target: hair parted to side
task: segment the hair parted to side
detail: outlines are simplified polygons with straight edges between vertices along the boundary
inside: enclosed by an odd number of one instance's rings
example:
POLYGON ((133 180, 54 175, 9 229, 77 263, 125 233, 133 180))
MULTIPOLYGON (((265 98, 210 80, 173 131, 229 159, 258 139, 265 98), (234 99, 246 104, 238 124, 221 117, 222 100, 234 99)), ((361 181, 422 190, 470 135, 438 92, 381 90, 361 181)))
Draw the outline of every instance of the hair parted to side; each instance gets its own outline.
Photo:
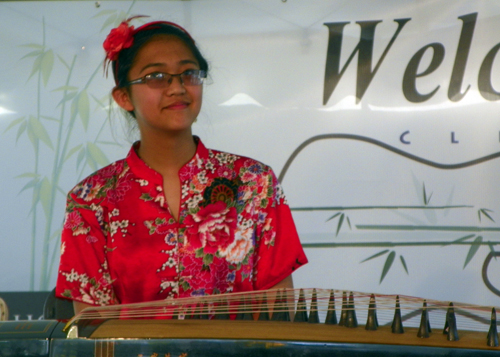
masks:
POLYGON ((159 35, 170 35, 175 36, 181 40, 190 50, 198 62, 201 70, 208 72, 208 63, 199 50, 194 41, 187 31, 175 23, 163 21, 156 21, 147 23, 135 29, 133 26, 129 26, 128 22, 137 17, 133 17, 122 22, 118 28, 112 30, 104 43, 104 47, 107 52, 106 60, 110 60, 115 83, 118 88, 126 87, 126 83, 129 81, 128 74, 134 62, 135 58, 142 47, 159 35), (108 49, 110 40, 114 40, 113 52, 108 49), (113 37, 115 31, 119 34, 119 39, 115 41, 113 37), (124 43, 115 43, 117 41, 124 43))

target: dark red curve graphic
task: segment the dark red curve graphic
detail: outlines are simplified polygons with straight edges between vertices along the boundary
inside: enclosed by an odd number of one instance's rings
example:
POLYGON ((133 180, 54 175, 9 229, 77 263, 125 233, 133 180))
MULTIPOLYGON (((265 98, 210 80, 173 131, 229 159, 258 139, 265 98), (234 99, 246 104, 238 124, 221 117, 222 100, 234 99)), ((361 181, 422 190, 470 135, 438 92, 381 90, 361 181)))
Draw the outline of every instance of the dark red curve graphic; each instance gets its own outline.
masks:
POLYGON ((498 152, 476 159, 460 163, 450 164, 443 164, 431 161, 414 155, 394 147, 375 139, 363 136, 351 134, 324 134, 315 136, 308 139, 298 146, 291 155, 286 162, 278 177, 279 182, 282 182, 286 173, 294 160, 305 147, 319 140, 336 139, 343 139, 360 141, 369 143, 381 147, 394 153, 425 165, 440 169, 449 170, 459 169, 468 167, 494 159, 500 157, 500 152, 498 152))
POLYGON ((489 280, 487 274, 488 267, 490 262, 493 257, 497 257, 500 256, 500 252, 495 252, 491 251, 486 258, 483 264, 482 271, 482 275, 483 281, 490 291, 491 291, 498 296, 500 296, 500 290, 497 289, 489 280))

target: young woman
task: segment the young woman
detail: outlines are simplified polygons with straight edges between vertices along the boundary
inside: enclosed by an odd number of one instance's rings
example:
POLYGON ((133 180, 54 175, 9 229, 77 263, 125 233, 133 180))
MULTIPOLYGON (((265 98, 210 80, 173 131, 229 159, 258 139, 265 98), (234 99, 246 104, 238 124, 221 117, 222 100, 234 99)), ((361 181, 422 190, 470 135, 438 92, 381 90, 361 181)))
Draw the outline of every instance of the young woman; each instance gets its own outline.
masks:
POLYGON ((293 286, 291 272, 307 262, 282 191, 272 170, 256 160, 206 148, 198 137, 193 137, 191 128, 202 106, 203 80, 207 77, 208 65, 189 34, 178 25, 167 22, 152 22, 135 29, 128 19, 111 31, 104 43, 106 61, 112 68, 116 84, 112 94, 115 102, 135 119, 140 132, 140 141, 133 145, 127 157, 90 175, 69 192, 62 238, 60 267, 56 290, 56 296, 73 299, 76 313, 88 306, 130 303, 217 293, 257 290, 293 286))

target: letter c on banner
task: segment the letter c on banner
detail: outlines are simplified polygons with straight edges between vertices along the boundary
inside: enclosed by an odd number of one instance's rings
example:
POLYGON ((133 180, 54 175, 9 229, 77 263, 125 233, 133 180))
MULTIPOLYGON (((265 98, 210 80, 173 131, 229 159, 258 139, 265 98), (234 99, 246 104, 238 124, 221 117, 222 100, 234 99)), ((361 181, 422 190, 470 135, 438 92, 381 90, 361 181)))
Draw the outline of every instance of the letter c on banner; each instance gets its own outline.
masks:
POLYGON ((409 131, 405 131, 405 132, 401 134, 400 139, 400 141, 404 144, 408 145, 412 143, 404 138, 411 132, 409 131))

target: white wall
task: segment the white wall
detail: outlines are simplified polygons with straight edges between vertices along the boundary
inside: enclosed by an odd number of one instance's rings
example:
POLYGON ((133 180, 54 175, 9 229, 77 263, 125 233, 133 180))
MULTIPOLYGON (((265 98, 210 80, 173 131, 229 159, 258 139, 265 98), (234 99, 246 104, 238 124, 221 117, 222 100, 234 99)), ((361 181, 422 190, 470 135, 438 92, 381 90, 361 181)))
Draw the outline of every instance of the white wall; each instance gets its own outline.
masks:
MULTIPOLYGON (((279 175, 293 152, 306 140, 325 134, 351 134, 352 138, 331 138, 311 143, 295 157, 282 181, 311 264, 294 273, 296 287, 317 287, 402 294, 498 306, 498 297, 485 286, 480 271, 489 252, 499 250, 498 159, 494 158, 456 169, 434 167, 414 160, 418 158, 445 165, 463 163, 500 152, 498 101, 485 98, 478 88, 479 70, 488 52, 500 42, 500 10, 495 0, 419 1, 384 0, 328 1, 321 0, 209 1, 102 1, 99 8, 94 1, 0 2, 0 108, 1 162, 0 213, 0 270, 0 291, 48 290, 55 284, 58 254, 58 230, 61 225, 64 208, 64 192, 97 167, 126 155, 131 138, 124 134, 123 120, 117 110, 110 113, 108 95, 113 83, 102 76, 102 42, 112 26, 128 15, 150 14, 152 18, 177 22, 189 30, 212 65, 211 79, 205 88, 204 107, 194 130, 208 146, 249 156, 270 164, 279 175), (381 21, 375 28, 372 71, 397 28, 396 19, 409 18, 387 53, 358 105, 355 100, 358 60, 356 54, 327 102, 323 104, 324 78, 329 38, 326 23, 349 22, 344 28, 340 64, 342 68, 360 39, 360 21, 381 21), (444 49, 444 58, 434 71, 415 80, 419 93, 427 93, 440 86, 432 97, 420 103, 410 102, 403 93, 403 76, 411 60, 420 49, 433 42, 444 49), (478 13, 463 76, 462 91, 471 86, 460 102, 448 99, 448 91, 464 21, 458 18, 478 13), (392 251, 395 258, 381 282, 381 277, 392 251), (67 162, 53 164, 69 153, 76 148, 67 162), (387 251, 380 256, 362 263, 368 257, 387 251), (341 215, 344 221, 336 234, 341 215)), ((499 262, 493 260, 487 272, 493 285, 500 286, 499 262)), ((500 66, 495 59, 490 77, 493 88, 500 90, 500 66)), ((417 68, 420 74, 430 65, 433 52, 428 49, 417 68)))

